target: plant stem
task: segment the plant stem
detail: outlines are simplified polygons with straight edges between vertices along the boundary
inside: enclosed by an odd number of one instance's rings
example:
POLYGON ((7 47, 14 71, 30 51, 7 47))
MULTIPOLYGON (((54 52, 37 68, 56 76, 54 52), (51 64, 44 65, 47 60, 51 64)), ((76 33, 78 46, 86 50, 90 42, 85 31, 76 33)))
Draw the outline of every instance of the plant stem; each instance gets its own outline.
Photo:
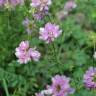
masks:
POLYGON ((4 78, 3 81, 3 85, 6 95, 6 96, 10 96, 8 91, 7 84, 4 78))
POLYGON ((61 67, 61 62, 59 61, 57 51, 55 45, 55 43, 53 43, 53 47, 54 53, 55 58, 58 64, 57 63, 60 73, 62 74, 61 68, 60 65, 61 67))

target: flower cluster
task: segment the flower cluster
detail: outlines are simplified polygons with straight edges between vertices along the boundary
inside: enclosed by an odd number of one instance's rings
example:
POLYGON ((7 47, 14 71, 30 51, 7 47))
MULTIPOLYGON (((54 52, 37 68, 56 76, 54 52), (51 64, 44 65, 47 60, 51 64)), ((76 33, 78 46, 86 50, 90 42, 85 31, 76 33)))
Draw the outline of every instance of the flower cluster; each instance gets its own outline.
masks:
POLYGON ((33 15, 34 19, 37 20, 41 20, 44 16, 48 14, 48 12, 47 11, 43 12, 42 11, 40 12, 35 12, 33 15))
POLYGON ((34 27, 34 23, 30 20, 27 18, 23 21, 23 24, 26 28, 27 33, 30 34, 31 34, 32 30, 34 27))
POLYGON ((84 76, 84 82, 85 86, 89 89, 92 88, 96 88, 96 68, 90 67, 88 70, 88 72, 87 70, 84 76))
POLYGON ((61 20, 66 18, 67 16, 68 18, 68 15, 71 11, 77 7, 77 5, 74 0, 68 0, 65 4, 63 9, 60 11, 56 13, 58 19, 61 20))
POLYGON ((47 90, 41 91, 41 93, 35 95, 38 96, 50 95, 53 96, 68 96, 69 94, 73 94, 75 90, 72 88, 71 88, 69 83, 70 81, 70 79, 62 75, 60 76, 61 75, 56 75, 56 76, 52 78, 52 83, 50 87, 49 85, 49 88, 47 90))
POLYGON ((56 76, 52 78, 52 85, 50 87, 52 90, 53 95, 56 96, 67 96, 69 94, 74 93, 74 89, 71 88, 69 84, 70 79, 64 76, 56 75, 56 76))
POLYGON ((62 30, 59 29, 59 26, 51 23, 47 23, 44 28, 40 28, 40 30, 39 35, 40 33, 39 39, 43 40, 47 43, 49 43, 53 41, 54 41, 54 39, 61 35, 62 31, 62 30))
POLYGON ((0 5, 1 7, 4 3, 4 0, 0 0, 0 5))
POLYGON ((16 53, 15 54, 18 59, 18 61, 20 64, 25 63, 25 64, 32 60, 37 61, 38 61, 41 55, 40 54, 36 49, 37 48, 30 48, 29 46, 29 42, 27 41, 23 41, 18 45, 20 46, 16 48, 16 53))
POLYGON ((35 19, 40 20, 41 19, 48 13, 49 7, 51 4, 51 0, 32 0, 31 6, 36 9, 36 11, 33 16, 35 19))
MULTIPOLYGON (((54 96, 68 96, 69 94, 73 94, 75 90, 70 86, 70 79, 63 75, 57 75, 52 78, 52 84, 48 86, 46 90, 41 91, 40 93, 36 93, 36 96, 43 96, 47 95, 54 96)), ((18 62, 21 64, 25 64, 32 60, 38 62, 41 56, 40 52, 36 50, 36 47, 32 48, 30 47, 29 42, 30 41, 22 41, 16 49, 15 52, 16 57, 18 58, 18 62)), ((43 40, 44 41, 48 44, 52 42, 62 34, 62 30, 60 30, 59 26, 50 22, 49 22, 45 24, 45 26, 40 28, 39 35, 39 39, 43 40)), ((49 7, 51 4, 52 3, 51 0, 32 0, 31 5, 35 10, 33 17, 38 20, 41 20, 44 16, 48 14, 49 8, 49 7)), ((91 89, 96 89, 96 68, 90 67, 86 72, 84 75, 84 81, 83 79, 86 88, 91 89)), ((65 4, 65 5, 62 12, 61 10, 58 15, 60 19, 63 18, 69 14, 73 9, 77 7, 77 5, 74 0, 68 0, 65 4)), ((13 7, 11 8, 13 8, 24 3, 24 0, 0 0, 0 7, 5 6, 7 8, 13 7)), ((34 26, 33 22, 26 18, 23 22, 23 24, 26 28, 27 33, 29 34, 31 33, 34 26)), ((96 51, 93 56, 94 58, 95 60, 96 58, 96 51)), ((62 51, 61 49, 60 52, 62 51)))
POLYGON ((65 11, 68 12, 73 11, 71 10, 77 7, 77 4, 73 1, 75 0, 70 0, 66 2, 64 8, 65 11))
POLYGON ((5 7, 13 6, 11 7, 15 6, 14 7, 20 4, 20 5, 24 3, 24 0, 0 0, 0 6, 7 6, 5 7))

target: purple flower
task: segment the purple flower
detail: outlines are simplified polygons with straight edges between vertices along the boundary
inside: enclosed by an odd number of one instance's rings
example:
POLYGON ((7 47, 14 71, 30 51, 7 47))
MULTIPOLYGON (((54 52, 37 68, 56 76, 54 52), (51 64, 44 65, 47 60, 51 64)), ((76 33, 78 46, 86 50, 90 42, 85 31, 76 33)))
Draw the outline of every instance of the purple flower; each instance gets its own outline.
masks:
POLYGON ((40 20, 46 15, 42 13, 44 12, 35 12, 37 13, 33 14, 34 19, 39 20, 40 20))
POLYGON ((43 16, 49 15, 49 12, 46 10, 42 10, 44 11, 38 11, 33 14, 34 19, 37 20, 41 20, 45 17, 43 16))
POLYGON ((23 4, 24 2, 24 0, 9 0, 9 4, 13 5, 11 6, 16 6, 20 4, 23 4))
POLYGON ((40 93, 36 93, 35 96, 44 96, 44 95, 40 93))
POLYGON ((4 6, 3 5, 5 1, 6 0, 0 0, 0 6, 4 6))
POLYGON ((23 51, 28 49, 29 47, 29 42, 27 41, 22 41, 19 46, 20 49, 23 50, 23 51))
POLYGON ((31 6, 34 7, 38 7, 40 5, 41 1, 39 0, 32 0, 31 6))
POLYGON ((52 0, 32 0, 31 6, 35 8, 36 9, 33 15, 34 19, 39 20, 40 20, 46 15, 48 15, 49 6, 50 6, 52 2, 50 1, 52 0))
POLYGON ((70 79, 62 75, 60 76, 61 75, 56 75, 56 76, 52 78, 52 82, 51 86, 47 86, 47 90, 43 90, 39 93, 35 95, 38 96, 68 96, 69 94, 73 94, 75 90, 72 88, 71 88, 69 83, 70 81, 70 79))
POLYGON ((27 41, 23 41, 18 45, 20 46, 16 48, 16 50, 15 54, 18 59, 18 62, 21 64, 25 63, 23 64, 25 64, 32 60, 37 61, 39 60, 41 55, 40 54, 36 49, 37 48, 30 48, 29 46, 29 42, 27 41))
POLYGON ((20 4, 20 5, 24 3, 24 0, 0 0, 0 6, 5 5, 3 6, 9 7, 10 6, 14 7, 20 4))
POLYGON ((44 10, 48 10, 50 8, 48 8, 51 4, 51 0, 32 0, 31 6, 40 10, 40 11, 44 10))
POLYGON ((26 28, 27 33, 30 34, 31 34, 32 31, 34 26, 33 22, 27 18, 23 21, 23 24, 26 28))
POLYGON ((55 38, 59 37, 60 36, 62 32, 59 28, 59 26, 51 23, 47 23, 44 28, 40 28, 40 33, 39 31, 40 34, 39 39, 43 40, 47 43, 49 43, 55 40, 55 38))
POLYGON ((41 54, 35 49, 37 48, 31 48, 30 47, 29 52, 31 59, 33 59, 35 61, 39 61, 41 54))
POLYGON ((56 13, 56 15, 57 17, 60 21, 64 19, 68 16, 68 12, 66 12, 63 10, 59 11, 56 13))
POLYGON ((75 0, 70 0, 66 2, 64 8, 65 11, 69 12, 73 9, 77 7, 77 4, 73 1, 75 0))
POLYGON ((68 94, 70 94, 74 93, 74 89, 70 87, 69 80, 70 82, 70 79, 62 75, 60 76, 61 75, 56 75, 56 76, 52 78, 52 85, 50 87, 52 90, 53 96, 68 96, 68 94))
POLYGON ((18 45, 20 46, 16 48, 16 53, 15 54, 18 59, 18 61, 20 64, 25 63, 25 64, 31 60, 29 53, 27 52, 29 48, 29 42, 27 41, 23 41, 18 45))
POLYGON ((90 67, 86 72, 84 76, 84 83, 87 89, 88 87, 89 89, 92 88, 96 88, 96 68, 90 67))

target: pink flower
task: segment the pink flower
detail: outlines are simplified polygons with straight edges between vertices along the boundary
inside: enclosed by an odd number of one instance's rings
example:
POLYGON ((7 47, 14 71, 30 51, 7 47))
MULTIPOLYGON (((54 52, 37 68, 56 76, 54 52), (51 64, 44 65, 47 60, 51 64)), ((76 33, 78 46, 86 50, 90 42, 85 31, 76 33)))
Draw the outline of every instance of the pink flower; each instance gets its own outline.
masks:
POLYGON ((86 72, 84 76, 84 83, 87 89, 88 87, 89 89, 92 88, 96 88, 96 68, 90 67, 86 72))
POLYGON ((75 90, 76 89, 71 88, 69 83, 70 81, 71 80, 63 75, 59 76, 61 75, 56 75, 56 76, 52 78, 52 84, 49 86, 47 86, 47 90, 43 90, 39 93, 35 95, 38 96, 68 96, 69 94, 73 94, 75 90))
POLYGON ((36 93, 35 96, 44 96, 44 95, 40 93, 36 93))
POLYGON ((30 57, 35 61, 39 61, 41 55, 40 52, 37 51, 36 48, 30 48, 29 51, 30 57))
POLYGON ((43 40, 47 43, 49 43, 55 40, 55 38, 56 38, 60 36, 62 32, 59 28, 59 26, 51 23, 47 23, 44 28, 40 28, 40 30, 39 35, 40 33, 39 39, 43 40))
POLYGON ((24 2, 24 0, 9 0, 9 2, 12 6, 16 6, 20 4, 23 4, 24 2))
POLYGON ((40 4, 41 3, 40 0, 32 0, 31 6, 34 7, 38 7, 40 4))
POLYGON ((40 11, 42 12, 37 12, 34 14, 33 15, 34 19, 37 20, 41 20, 44 16, 48 14, 47 12, 48 11, 44 12, 40 11))
POLYGON ((0 0, 0 6, 2 6, 5 2, 5 0, 0 0))
POLYGON ((27 18, 23 21, 23 24, 26 28, 27 33, 30 34, 31 34, 34 27, 34 23, 30 20, 27 18))
POLYGON ((66 2, 64 8, 65 11, 69 12, 73 9, 77 7, 77 5, 74 0, 70 0, 66 2))
POLYGON ((29 53, 27 52, 29 48, 29 42, 27 41, 23 41, 18 45, 20 46, 16 48, 16 53, 15 54, 18 59, 19 57, 18 61, 20 64, 25 63, 25 64, 31 60, 29 53))
POLYGON ((32 0, 31 6, 36 8, 40 10, 40 11, 44 10, 48 10, 49 9, 48 6, 51 5, 51 0, 32 0))
POLYGON ((74 89, 70 87, 69 80, 70 82, 70 79, 62 75, 63 76, 57 75, 56 76, 52 78, 52 85, 50 87, 52 90, 53 96, 68 96, 70 94, 74 93, 74 89))
POLYGON ((49 6, 50 6, 52 2, 50 1, 52 0, 32 0, 31 6, 36 9, 33 15, 34 19, 39 20, 40 20, 46 15, 48 15, 49 6))
POLYGON ((19 46, 20 49, 24 51, 24 50, 28 50, 29 48, 29 42, 27 41, 22 41, 19 46))
POLYGON ((15 50, 18 51, 14 54, 19 58, 18 61, 20 64, 24 63, 24 64, 28 63, 31 59, 29 54, 26 52, 21 51, 19 50, 15 50))
POLYGON ((18 45, 20 46, 16 48, 16 50, 15 54, 18 59, 18 61, 20 64, 24 63, 25 64, 32 60, 37 61, 39 61, 41 55, 40 54, 36 49, 32 48, 29 47, 29 42, 27 41, 23 41, 18 45))
POLYGON ((14 7, 18 5, 20 5, 24 3, 24 0, 0 0, 0 6, 4 5, 4 6, 8 7, 9 6, 13 6, 11 7, 15 6, 14 7))

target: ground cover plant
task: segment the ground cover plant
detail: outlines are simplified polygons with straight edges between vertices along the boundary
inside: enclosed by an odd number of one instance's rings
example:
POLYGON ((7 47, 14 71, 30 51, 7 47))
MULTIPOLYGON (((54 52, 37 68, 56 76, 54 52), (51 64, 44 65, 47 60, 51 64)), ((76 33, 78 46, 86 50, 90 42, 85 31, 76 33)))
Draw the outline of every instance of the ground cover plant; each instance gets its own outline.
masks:
POLYGON ((0 96, 96 96, 96 0, 0 0, 0 96))

